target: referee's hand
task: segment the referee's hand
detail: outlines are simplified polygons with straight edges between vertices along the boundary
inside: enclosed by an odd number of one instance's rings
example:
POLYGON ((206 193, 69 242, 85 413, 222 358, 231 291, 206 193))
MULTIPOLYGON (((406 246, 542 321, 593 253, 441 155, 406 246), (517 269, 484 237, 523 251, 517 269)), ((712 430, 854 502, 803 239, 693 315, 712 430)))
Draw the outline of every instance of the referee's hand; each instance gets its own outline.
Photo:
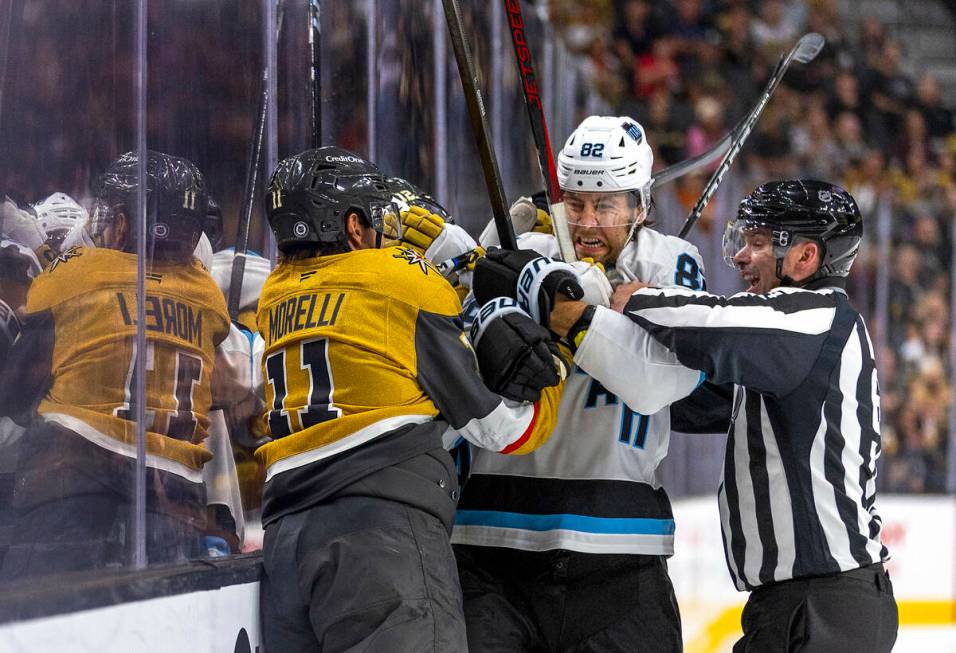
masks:
POLYGON ((618 285, 615 289, 611 298, 611 308, 617 312, 622 313, 632 295, 639 289, 651 287, 651 286, 638 280, 618 285))

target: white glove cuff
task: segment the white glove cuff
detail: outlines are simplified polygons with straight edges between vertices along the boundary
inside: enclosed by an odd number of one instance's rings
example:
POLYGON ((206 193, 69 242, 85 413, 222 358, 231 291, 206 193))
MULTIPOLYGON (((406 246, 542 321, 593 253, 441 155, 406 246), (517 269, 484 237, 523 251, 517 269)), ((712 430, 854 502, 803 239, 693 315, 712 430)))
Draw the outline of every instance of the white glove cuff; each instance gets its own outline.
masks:
POLYGON ((519 274, 516 291, 519 306, 534 319, 537 323, 541 324, 541 317, 537 299, 542 285, 547 276, 556 271, 566 271, 571 273, 575 278, 580 279, 576 270, 568 263, 544 257, 539 257, 528 262, 519 274))
POLYGON ((527 313, 520 308, 514 299, 506 297, 498 297, 488 301, 479 309, 470 331, 470 339, 473 346, 477 346, 487 327, 492 321, 509 313, 519 313, 527 316, 527 313))

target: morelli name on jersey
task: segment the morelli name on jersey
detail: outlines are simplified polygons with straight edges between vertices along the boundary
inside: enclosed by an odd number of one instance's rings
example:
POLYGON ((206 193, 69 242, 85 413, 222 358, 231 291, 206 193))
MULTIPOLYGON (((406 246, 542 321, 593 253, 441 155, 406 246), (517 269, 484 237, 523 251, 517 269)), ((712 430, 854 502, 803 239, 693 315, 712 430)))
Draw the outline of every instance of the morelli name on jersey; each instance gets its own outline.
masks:
POLYGON ((346 293, 338 293, 306 293, 293 297, 270 308, 268 312, 268 329, 266 341, 268 346, 288 335, 305 330, 335 325, 346 293))
MULTIPOLYGON (((473 352, 463 333, 458 295, 426 257, 405 247, 390 247, 285 262, 276 267, 263 288, 256 322, 266 344, 263 360, 267 420, 273 440, 256 451, 266 467, 263 516, 266 523, 318 501, 371 473, 441 446, 442 436, 449 426, 481 446, 521 453, 534 449, 549 436, 556 416, 561 385, 546 389, 538 403, 511 408, 482 384, 473 352)), ((455 507, 449 503, 447 520, 455 507)))
MULTIPOLYGON (((145 302, 145 331, 160 332, 195 344, 201 348, 203 344, 202 311, 196 308, 190 303, 167 297, 163 297, 147 294, 145 302)), ((135 297, 133 293, 116 292, 115 296, 123 323, 128 326, 137 326, 137 320, 131 316, 131 311, 136 312, 135 297)))

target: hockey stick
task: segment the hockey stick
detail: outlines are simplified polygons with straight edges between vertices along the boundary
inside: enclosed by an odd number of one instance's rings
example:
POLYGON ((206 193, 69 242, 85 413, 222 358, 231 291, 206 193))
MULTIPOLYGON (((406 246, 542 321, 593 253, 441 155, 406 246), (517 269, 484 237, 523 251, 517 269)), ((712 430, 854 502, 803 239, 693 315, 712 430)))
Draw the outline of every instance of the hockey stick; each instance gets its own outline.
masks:
POLYGON ((321 105, 321 90, 320 63, 321 47, 320 0, 309 0, 309 30, 308 39, 310 50, 310 76, 311 98, 311 111, 312 147, 317 148, 321 146, 322 134, 321 105))
POLYGON ((482 98, 473 61, 465 39, 461 13, 457 0, 442 0, 443 7, 464 92, 472 129, 480 155, 483 173, 501 246, 506 249, 515 250, 517 246, 514 230, 510 220, 501 177, 496 158, 491 142, 484 102, 482 98))
POLYGON ((7 11, 4 20, 0 20, 0 117, 2 117, 3 100, 5 95, 8 64, 9 41, 11 33, 19 33, 21 30, 12 31, 12 25, 16 19, 19 28, 20 23, 22 4, 16 0, 10 0, 6 6, 7 11))
MULTIPOLYGON (((262 92, 260 96, 257 117, 249 152, 249 164, 245 182, 242 208, 240 213, 229 287, 229 294, 227 304, 230 317, 234 322, 238 319, 247 250, 258 177, 259 167, 269 100, 269 82, 268 67, 263 69, 262 84, 262 92)), ((281 34, 284 11, 282 0, 278 0, 277 11, 276 42, 281 34)))
POLYGON ((532 54, 526 39, 520 0, 504 0, 517 67, 521 80, 521 84, 538 158, 539 167, 546 186, 548 204, 559 249, 562 259, 567 262, 576 261, 576 254, 567 223, 566 213, 557 176, 552 147, 549 136, 542 102, 539 94, 536 75, 533 66, 532 54))
POLYGON ((686 219, 678 236, 684 239, 696 223, 738 154, 790 65, 793 60, 805 64, 813 60, 824 46, 825 38, 817 33, 807 33, 798 42, 778 63, 758 103, 747 117, 739 133, 733 138, 733 142, 704 188, 696 204, 686 219))

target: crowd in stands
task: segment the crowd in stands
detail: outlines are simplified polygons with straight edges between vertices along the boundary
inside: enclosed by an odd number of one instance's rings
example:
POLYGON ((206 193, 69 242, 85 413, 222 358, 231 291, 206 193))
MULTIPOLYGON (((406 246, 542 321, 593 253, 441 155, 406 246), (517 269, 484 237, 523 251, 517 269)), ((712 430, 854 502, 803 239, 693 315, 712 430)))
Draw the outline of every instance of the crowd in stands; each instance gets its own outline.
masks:
MULTIPOLYGON (((553 2, 568 43, 590 59, 584 70, 610 111, 637 117, 646 126, 660 168, 704 151, 722 137, 755 102, 778 58, 806 31, 824 34, 828 44, 811 66, 793 66, 763 115, 734 170, 746 178, 745 188, 767 179, 803 175, 841 183, 856 197, 867 220, 865 247, 849 279, 852 299, 871 317, 877 309, 877 284, 889 283, 885 332, 871 334, 880 349, 883 444, 882 492, 945 492, 949 436, 951 302, 953 217, 956 212, 956 139, 952 109, 942 103, 939 83, 931 74, 918 74, 890 29, 875 18, 863 18, 858 34, 849 32, 834 0, 670 0, 615 0, 602 3, 553 2), (891 219, 888 250, 877 246, 879 203, 888 202, 891 219)), ((688 209, 697 197, 690 192, 688 209)))

